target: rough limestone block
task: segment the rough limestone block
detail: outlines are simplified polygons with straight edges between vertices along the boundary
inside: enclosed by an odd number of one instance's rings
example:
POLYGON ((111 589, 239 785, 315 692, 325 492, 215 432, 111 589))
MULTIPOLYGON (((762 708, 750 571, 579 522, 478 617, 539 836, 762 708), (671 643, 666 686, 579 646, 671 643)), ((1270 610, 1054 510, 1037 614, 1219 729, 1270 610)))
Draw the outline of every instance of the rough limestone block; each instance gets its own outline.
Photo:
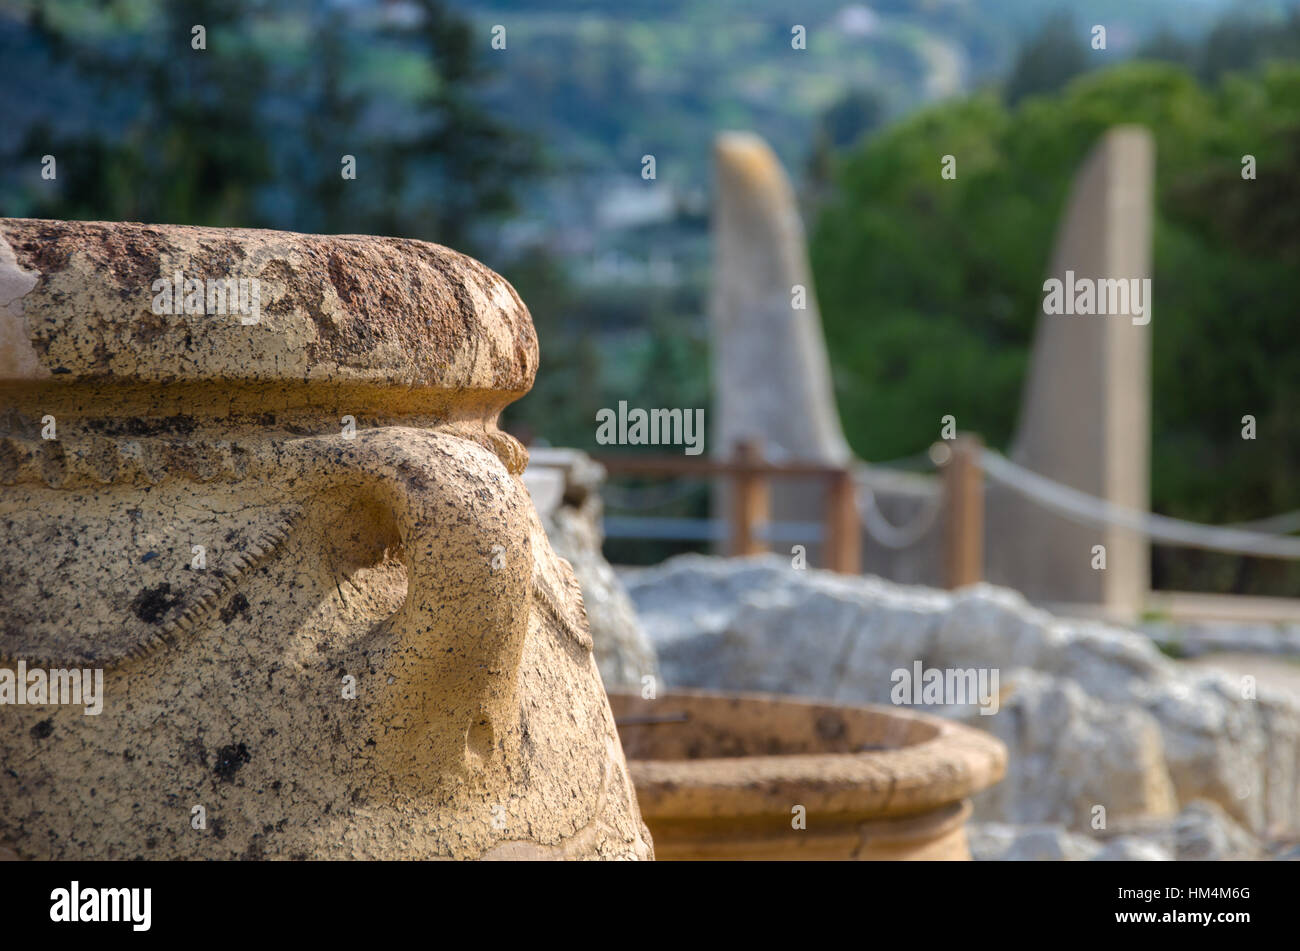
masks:
POLYGON ((180 227, 0 219, 0 666, 103 668, 103 710, 95 716, 72 704, 0 705, 0 840, 26 858, 200 858, 651 857, 615 728, 593 657, 585 612, 570 565, 552 552, 521 479, 527 452, 495 426, 499 411, 532 386, 538 347, 527 309, 506 282, 482 265, 446 248, 410 240, 180 227), (258 279, 260 298, 256 323, 228 313, 157 313, 155 282, 178 272, 187 280, 258 279))
MULTIPOLYGON (((1120 506, 1141 510, 1149 508, 1150 351, 1153 322, 1142 323, 1131 298, 1127 310, 1105 316, 1040 313, 1011 456, 1016 462, 1044 476, 1120 506)), ((1144 537, 1124 529, 1073 522, 999 486, 988 491, 986 561, 989 581, 1018 589, 1035 602, 1093 605, 1110 617, 1131 621, 1140 613, 1149 587, 1149 545, 1144 537), (1105 546, 1106 570, 1093 568, 1093 546, 1105 546)), ((1147 279, 1151 273, 1154 144, 1149 131, 1138 127, 1116 127, 1105 135, 1076 176, 1047 277, 1066 282, 1066 272, 1091 280, 1147 279)))
MULTIPOLYGON (((779 161, 762 139, 750 133, 725 133, 715 143, 716 184, 712 302, 713 415, 710 454, 729 458, 737 441, 760 439, 767 457, 846 465, 851 455, 840 426, 802 226, 794 194, 779 161), (797 284, 805 289, 804 309, 795 308, 792 290, 797 284)), ((770 484, 772 520, 821 523, 825 491, 823 481, 783 479, 770 484)), ((730 492, 723 484, 714 497, 719 511, 726 512, 730 492)))

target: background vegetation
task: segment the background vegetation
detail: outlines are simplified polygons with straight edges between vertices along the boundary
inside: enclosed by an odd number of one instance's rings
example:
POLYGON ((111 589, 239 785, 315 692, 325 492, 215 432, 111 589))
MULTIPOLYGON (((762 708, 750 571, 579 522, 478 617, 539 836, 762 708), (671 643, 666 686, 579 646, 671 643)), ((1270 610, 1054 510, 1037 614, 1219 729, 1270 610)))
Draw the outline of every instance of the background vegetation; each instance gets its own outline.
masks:
MULTIPOLYGON (((914 114, 840 157, 815 230, 813 256, 841 414, 851 443, 863 458, 885 460, 922 451, 947 412, 995 446, 1006 447, 1017 419, 1026 361, 1041 303, 1041 287, 1071 177, 1106 128, 1138 122, 1153 131, 1157 146, 1157 201, 1153 293, 1153 509, 1208 524, 1241 521, 1300 508, 1300 350, 1294 338, 1300 197, 1300 15, 1249 40, 1240 24, 1215 30, 1201 47, 1156 41, 1140 61, 1070 77, 1060 67, 1088 62, 1074 55, 1080 30, 1056 19, 1029 43, 1001 95, 993 89, 914 114), (958 155, 958 180, 940 180, 939 155, 958 155), (1248 152, 1258 160, 1258 181, 1241 179, 1241 159, 1248 152), (1243 442, 1241 417, 1250 413, 1258 420, 1258 439, 1243 442)), ((1300 576, 1288 565, 1160 549, 1156 559, 1156 585, 1175 588, 1293 592, 1300 576)))
MULTIPOLYGON (((844 426, 861 457, 881 461, 922 451, 946 412, 1003 448, 1012 432, 1047 257, 1071 176, 1102 132, 1116 122, 1144 122, 1157 138, 1153 502, 1158 511, 1212 523, 1242 520, 1299 507, 1300 354, 1291 325, 1300 242, 1300 21, 1294 0, 1104 0, 1056 5, 1034 0, 807 0, 797 6, 809 49, 790 50, 791 6, 783 0, 496 0, 368 2, 361 0, 0 0, 0 214, 391 234, 439 241, 476 255, 511 279, 530 305, 542 345, 542 369, 534 392, 508 411, 505 423, 528 438, 594 450, 594 411, 624 399, 641 406, 708 406, 708 218, 712 137, 723 128, 752 128, 771 142, 801 189, 812 240, 813 263, 844 426), (1086 45, 1091 22, 1109 23, 1109 51, 1097 54, 1086 45), (958 155, 958 181, 939 180, 938 156, 958 155), (1257 156, 1259 180, 1241 182, 1240 157, 1257 156), (191 24, 207 26, 208 50, 190 50, 191 24), (1240 416, 1257 417, 1259 439, 1241 442, 1240 416), (491 51, 490 28, 507 24, 508 50, 491 51), (40 179, 42 155, 58 157, 58 181, 40 179), (357 181, 339 178, 341 155, 357 156, 357 181), (657 156, 657 181, 640 180, 642 154, 657 156)), ((1300 594, 1300 578, 1284 566, 1160 550, 1156 583, 1173 587, 1300 594)), ((662 509, 663 514, 702 514, 699 492, 662 509)))

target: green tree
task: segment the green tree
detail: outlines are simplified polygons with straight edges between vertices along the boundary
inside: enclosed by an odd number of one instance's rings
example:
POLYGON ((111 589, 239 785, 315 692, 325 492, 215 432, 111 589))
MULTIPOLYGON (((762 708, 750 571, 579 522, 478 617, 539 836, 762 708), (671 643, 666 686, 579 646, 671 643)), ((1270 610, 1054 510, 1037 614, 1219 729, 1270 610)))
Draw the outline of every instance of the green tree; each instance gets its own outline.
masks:
POLYGON ((82 83, 78 95, 88 115, 114 113, 119 91, 128 90, 135 102, 115 126, 83 121, 67 131, 45 120, 28 131, 23 152, 31 162, 52 153, 60 163, 57 188, 40 188, 35 196, 33 214, 44 217, 248 226, 257 222, 256 191, 271 175, 272 163, 266 137, 254 120, 269 71, 266 56, 243 31, 254 7, 248 0, 200 0, 186 13, 166 5, 136 26, 122 16, 106 19, 107 33, 81 31, 68 3, 37 6, 28 23, 34 39, 75 65, 82 83), (192 25, 206 26, 208 50, 192 49, 192 25))
POLYGON ((1056 92, 1070 80, 1087 69, 1090 34, 1077 26, 1072 16, 1064 11, 1058 11, 1048 17, 1035 35, 1022 47, 1012 68, 1005 89, 1006 102, 1013 105, 1027 96, 1056 92))
MULTIPOLYGON (((1069 182, 1088 152, 1109 127, 1137 122, 1153 130, 1157 147, 1153 351, 1153 508, 1208 523, 1233 523, 1300 507, 1300 484, 1293 479, 1300 450, 1300 349, 1292 344, 1300 114, 1300 67, 1279 64, 1205 88, 1186 70, 1165 64, 1135 63, 1083 75, 1055 96, 1031 96, 1010 110, 987 93, 920 113, 874 137, 839 162, 833 199, 825 204, 814 230, 812 253, 840 409, 850 441, 864 459, 889 459, 923 451, 946 412, 1004 448, 1017 418, 1025 364, 1041 302, 1041 286, 1069 182), (1260 439, 1242 441, 1240 417, 1249 413, 1259 421, 1260 439), (1248 151, 1258 159, 1258 180, 1241 179, 1241 157, 1248 151), (940 179, 939 157, 958 156, 958 179, 940 179)), ((1169 586, 1297 593, 1300 574, 1293 565, 1158 550, 1157 580, 1169 586)))
POLYGON ((463 20, 439 0, 414 0, 414 15, 383 26, 348 9, 311 0, 290 0, 274 5, 252 0, 200 0, 186 5, 152 2, 102 5, 88 22, 86 6, 73 0, 55 0, 32 7, 22 25, 27 47, 45 47, 52 61, 69 68, 77 114, 61 116, 53 90, 41 111, 47 118, 26 129, 20 165, 35 168, 44 154, 55 154, 60 168, 55 183, 5 181, 5 203, 41 216, 388 234, 436 240, 472 252, 488 246, 482 233, 511 207, 517 188, 538 169, 536 142, 502 125, 479 104, 483 49, 463 20), (357 180, 343 180, 340 161, 345 153, 357 157, 357 180), (191 29, 197 23, 206 29, 206 49, 193 49, 191 29))

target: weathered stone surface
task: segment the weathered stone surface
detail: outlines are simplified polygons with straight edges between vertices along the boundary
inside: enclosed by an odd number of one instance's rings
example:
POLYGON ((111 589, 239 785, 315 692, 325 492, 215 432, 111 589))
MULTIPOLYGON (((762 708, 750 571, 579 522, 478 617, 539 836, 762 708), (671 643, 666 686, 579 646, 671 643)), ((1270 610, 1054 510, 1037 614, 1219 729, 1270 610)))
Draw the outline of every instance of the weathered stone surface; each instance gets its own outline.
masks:
POLYGON ((793 693, 845 702, 891 703, 892 672, 920 661, 925 668, 998 669, 1002 695, 998 713, 982 716, 976 707, 922 707, 989 730, 1004 740, 1010 751, 1007 779, 975 802, 979 819, 1015 822, 1058 822, 1073 830, 1087 830, 1092 805, 1103 805, 1112 820, 1126 816, 1168 813, 1198 797, 1215 802, 1255 835, 1279 838, 1300 832, 1300 703, 1261 684, 1256 699, 1247 699, 1239 678, 1212 671, 1189 671, 1163 655, 1144 636, 1094 621, 1065 620, 1031 607, 1017 593, 981 584, 952 593, 796 569, 777 555, 743 560, 682 556, 652 568, 624 571, 630 595, 657 651, 668 685, 793 693))
POLYGON ((0 522, 1 526, 0 665, 103 667, 103 713, 52 704, 0 707, 0 839, 26 858, 487 857, 649 857, 650 853, 595 660, 574 572, 551 549, 521 479, 527 453, 495 426, 499 410, 531 385, 538 354, 527 310, 503 279, 454 251, 414 241, 195 228, 0 219, 0 522), (152 283, 177 271, 193 279, 258 278, 262 287, 260 322, 212 313, 155 314, 152 283), (57 438, 41 438, 49 416, 57 423, 57 438), (191 826, 200 805, 206 826, 191 826))
POLYGON ((997 716, 964 718, 971 725, 982 725, 1014 748, 1017 754, 1009 763, 1008 782, 987 792, 978 803, 977 816, 1014 817, 1017 822, 1058 823, 1071 828, 1086 828, 1094 805, 1103 805, 1109 815, 1172 815, 1177 809, 1174 788, 1164 761, 1160 724, 1145 711, 1129 706, 1112 706, 1087 695, 1076 683, 1020 669, 1004 683, 1003 705, 997 716))
POLYGON ((598 489, 604 480, 604 469, 587 455, 574 449, 533 449, 524 478, 555 552, 569 561, 580 586, 589 621, 596 660, 606 687, 625 686, 640 688, 644 677, 659 678, 657 657, 637 617, 622 582, 602 554, 603 534, 601 526, 602 504, 598 489))
MULTIPOLYGON (((530 388, 537 366, 537 343, 527 310, 508 283, 477 261, 436 244, 397 238, 304 235, 270 231, 159 225, 6 219, 1 227, 8 249, 0 252, 0 301, 37 277, 32 289, 5 303, 0 341, 6 342, 3 379, 155 383, 212 381, 323 382, 412 388, 411 393, 387 393, 387 401, 406 402, 467 388, 498 409, 530 388), (253 327, 209 314, 152 314, 153 281, 172 278, 177 271, 187 280, 258 279, 260 288, 260 321, 253 327)), ((463 414, 476 418, 478 409, 465 393, 457 397, 463 414)))
MULTIPOLYGON (((1143 324, 1131 302, 1121 313, 1097 316, 1040 313, 1011 458, 1035 472, 1118 505, 1145 511, 1149 505, 1150 381, 1151 322, 1143 324)), ((1036 602, 1085 603, 1131 622, 1141 610, 1149 584, 1149 543, 1139 534, 1113 527, 1080 524, 1057 515, 999 485, 987 492, 987 578, 1015 588, 1036 602), (1105 545, 1108 570, 1092 570, 1093 545, 1105 545)), ((1108 131, 1077 173, 1056 242, 1049 277, 1065 281, 1067 271, 1085 280, 1149 279, 1153 205, 1154 141, 1142 127, 1119 127, 1108 131)))

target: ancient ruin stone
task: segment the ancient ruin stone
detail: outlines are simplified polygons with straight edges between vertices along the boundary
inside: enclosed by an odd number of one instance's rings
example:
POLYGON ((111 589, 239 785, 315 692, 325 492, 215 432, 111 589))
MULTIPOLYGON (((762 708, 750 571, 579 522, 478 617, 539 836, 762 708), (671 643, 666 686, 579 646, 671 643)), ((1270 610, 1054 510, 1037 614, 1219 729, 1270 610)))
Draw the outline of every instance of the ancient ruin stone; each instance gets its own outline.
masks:
MULTIPOLYGON (((1128 303, 1105 316, 1041 312, 1021 403, 1021 415, 1010 455, 1018 463, 1053 480, 1125 508, 1147 510, 1149 502, 1151 312, 1139 315, 1133 300, 1116 285, 1116 303, 1128 303)), ((1143 608, 1151 580, 1149 540, 1132 530, 1074 522, 1000 486, 987 493, 986 543, 988 580, 1014 587, 1036 602, 1092 605, 1108 616, 1131 623, 1143 608), (1107 570, 1094 570, 1095 545, 1105 546, 1107 570), (1001 542, 1008 533, 1027 540, 1010 546, 1001 542)), ((1149 280, 1154 199, 1154 139, 1145 127, 1123 126, 1108 130, 1076 175, 1054 249, 1049 278, 1067 285, 1073 280, 1123 282, 1149 280)))
POLYGON ((530 388, 537 366, 537 343, 526 307, 502 278, 460 253, 420 241, 184 227, 0 219, 0 578, 0 668, 103 668, 102 713, 71 704, 0 705, 0 839, 24 858, 491 857, 651 857, 570 566, 552 552, 521 479, 527 452, 495 426, 500 409, 530 388), (220 308, 212 283, 229 278, 244 309, 220 308))
POLYGON ((800 216, 791 185, 777 157, 758 135, 734 132, 721 134, 715 142, 716 189, 713 311, 716 408, 714 442, 717 452, 729 451, 734 440, 760 438, 771 448, 799 459, 843 463, 850 457, 834 403, 829 368, 800 216), (801 301, 796 299, 795 285, 806 289, 801 301))
MULTIPOLYGON (((710 454, 728 457, 740 441, 759 441, 768 458, 847 464, 851 454, 843 435, 833 395, 830 372, 802 226, 794 193, 777 157, 758 135, 735 132, 719 135, 715 145, 716 187, 711 311, 714 408, 710 454)), ((783 479, 769 487, 772 520, 818 523, 823 516, 824 481, 816 479, 783 479)), ((715 510, 727 512, 731 489, 724 482, 716 490, 715 510)), ((809 545, 814 564, 821 559, 820 545, 809 545)))

